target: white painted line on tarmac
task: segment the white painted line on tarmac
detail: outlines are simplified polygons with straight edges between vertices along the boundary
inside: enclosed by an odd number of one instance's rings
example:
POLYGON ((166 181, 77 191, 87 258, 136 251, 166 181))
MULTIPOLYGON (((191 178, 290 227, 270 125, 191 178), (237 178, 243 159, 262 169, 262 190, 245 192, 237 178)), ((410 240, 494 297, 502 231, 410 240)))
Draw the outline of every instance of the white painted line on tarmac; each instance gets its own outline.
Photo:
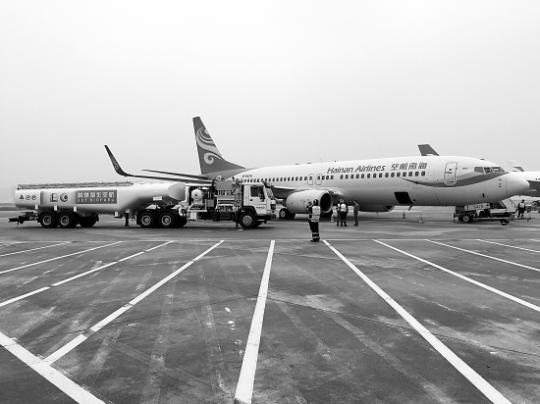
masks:
POLYGON ((0 307, 3 307, 8 305, 17 301, 33 295, 36 294, 40 293, 46 290, 50 289, 51 288, 47 286, 27 293, 13 298, 6 301, 0 303, 0 307))
POLYGON ((444 344, 410 314, 390 296, 386 293, 336 249, 325 240, 323 241, 351 270, 352 270, 372 289, 384 300, 439 353, 459 372, 473 385, 490 400, 495 403, 511 403, 503 395, 444 344))
POLYGON ((86 332, 79 335, 73 340, 50 355, 45 360, 45 362, 51 364, 62 357, 83 342, 93 334, 108 324, 133 307, 139 302, 163 285, 175 277, 224 242, 224 240, 221 240, 200 254, 192 260, 188 262, 181 267, 158 282, 141 294, 93 326, 86 332))
POLYGON ((32 251, 48 248, 56 246, 66 244, 71 242, 67 241, 65 242, 63 242, 51 245, 24 250, 10 253, 2 254, 0 256, 1 257, 19 254, 32 251))
POLYGON ((87 339, 87 338, 88 337, 81 334, 75 338, 61 348, 56 351, 45 359, 44 362, 48 364, 51 364, 63 356, 68 352, 78 345, 83 342, 87 339))
POLYGON ((524 268, 535 271, 540 272, 539 268, 532 267, 527 265, 521 264, 506 260, 483 254, 479 253, 475 251, 465 249, 447 244, 432 240, 427 239, 425 240, 435 244, 436 244, 459 250, 465 252, 486 258, 490 259, 509 264, 515 266, 524 268))
POLYGON ((399 249, 383 242, 378 240, 373 240, 376 242, 400 253, 438 269, 482 288, 529 308, 538 312, 540 312, 540 307, 517 297, 497 289, 468 277, 453 271, 431 262, 399 249))
POLYGON ((250 404, 252 399, 253 388, 258 356, 261 335, 268 289, 275 242, 275 240, 271 240, 269 249, 261 281, 260 287, 254 311, 246 345, 239 377, 235 394, 235 403, 250 404))
POLYGON ((118 262, 122 262, 134 257, 138 256, 145 253, 145 251, 141 251, 141 252, 136 253, 132 255, 125 257, 117 261, 118 262))
POLYGON ((51 287, 56 287, 88 275, 95 272, 105 269, 118 263, 120 261, 115 261, 95 268, 84 272, 73 276, 55 283, 51 284, 51 287))
POLYGON ((118 241, 112 243, 96 247, 65 255, 37 262, 6 270, 0 271, 0 275, 1 274, 7 273, 37 265, 53 261, 72 256, 84 253, 90 251, 106 247, 120 243, 122 241, 118 241))
POLYGON ((478 241, 499 245, 516 249, 532 252, 536 253, 540 253, 540 251, 539 250, 535 250, 522 247, 515 246, 501 243, 487 240, 481 239, 475 239, 478 241))
POLYGON ((151 251, 157 248, 161 247, 170 243, 171 242, 167 242, 152 248, 136 254, 130 256, 117 261, 112 262, 95 268, 54 283, 49 286, 34 290, 34 291, 21 295, 0 303, 0 308, 15 302, 23 299, 32 295, 40 293, 53 287, 56 287, 88 275, 95 272, 100 271, 121 262, 139 255, 145 252, 151 251))
POLYGON ((92 394, 41 359, 30 352, 21 346, 14 340, 0 332, 0 344, 7 350, 21 361, 32 369, 75 401, 79 403, 91 404, 104 402, 93 395, 92 394))
POLYGON ((149 252, 159 248, 163 246, 167 245, 173 242, 172 240, 159 245, 145 250, 145 252, 149 252))
MULTIPOLYGON (((5 240, 0 242, 0 248, 9 247, 7 246, 15 245, 21 243, 23 243, 23 241, 15 241, 5 240)), ((39 242, 38 240, 37 242, 39 242)))

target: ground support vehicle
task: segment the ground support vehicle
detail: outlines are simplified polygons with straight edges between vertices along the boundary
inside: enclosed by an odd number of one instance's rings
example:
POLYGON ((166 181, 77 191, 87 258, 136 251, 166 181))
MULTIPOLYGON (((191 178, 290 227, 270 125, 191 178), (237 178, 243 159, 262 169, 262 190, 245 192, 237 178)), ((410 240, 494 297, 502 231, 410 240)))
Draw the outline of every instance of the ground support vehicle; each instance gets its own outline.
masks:
POLYGON ((456 206, 454 216, 454 221, 457 220, 462 223, 470 223, 482 221, 499 221, 503 225, 507 225, 512 220, 513 220, 516 209, 513 203, 509 198, 505 200, 493 203, 484 203, 461 206, 456 206))
POLYGON ((182 225, 182 220, 174 221, 175 213, 173 209, 184 197, 185 188, 183 183, 170 183, 94 182, 93 183, 43 184, 19 185, 15 192, 15 204, 17 208, 26 209, 31 209, 9 220, 21 224, 29 220, 36 220, 45 228, 70 228, 78 226, 85 227, 92 227, 99 219, 99 214, 112 214, 118 218, 135 217, 142 227, 149 227, 155 224, 161 224, 165 227, 172 227, 176 225, 182 225), (151 220, 148 215, 143 214, 148 211, 152 211, 151 220))
POLYGON ((185 192, 186 198, 180 205, 179 212, 188 221, 210 220, 219 221, 231 220, 236 222, 244 228, 255 228, 264 223, 275 218, 276 202, 271 189, 266 183, 254 182, 238 182, 234 180, 226 180, 218 179, 213 181, 211 185, 187 184, 185 192))
POLYGON ((201 220, 235 220, 244 228, 254 228, 275 217, 275 199, 271 190, 267 185, 260 183, 241 183, 219 180, 208 185, 164 182, 144 183, 121 182, 107 183, 41 184, 19 185, 15 192, 15 204, 18 208, 33 209, 8 220, 20 224, 30 220, 36 220, 45 228, 72 228, 78 225, 82 227, 92 227, 99 219, 99 214, 113 214, 118 218, 124 218, 127 226, 128 218, 135 218, 137 224, 144 228, 157 227, 168 228, 185 226, 188 221, 201 220))

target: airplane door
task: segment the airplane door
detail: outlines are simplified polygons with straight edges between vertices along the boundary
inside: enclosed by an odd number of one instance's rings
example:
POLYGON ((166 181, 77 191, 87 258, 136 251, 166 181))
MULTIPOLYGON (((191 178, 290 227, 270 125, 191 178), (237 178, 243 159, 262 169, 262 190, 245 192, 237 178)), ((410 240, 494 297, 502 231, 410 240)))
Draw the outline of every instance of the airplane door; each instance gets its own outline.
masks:
POLYGON ((316 179, 316 183, 317 185, 321 185, 322 183, 323 175, 321 174, 317 174, 315 178, 316 179))
POLYGON ((454 186, 457 182, 457 162, 450 162, 446 164, 446 166, 444 176, 444 184, 450 186, 454 186))
POLYGON ((313 185, 314 177, 314 175, 313 174, 309 174, 307 177, 307 184, 309 185, 313 185))

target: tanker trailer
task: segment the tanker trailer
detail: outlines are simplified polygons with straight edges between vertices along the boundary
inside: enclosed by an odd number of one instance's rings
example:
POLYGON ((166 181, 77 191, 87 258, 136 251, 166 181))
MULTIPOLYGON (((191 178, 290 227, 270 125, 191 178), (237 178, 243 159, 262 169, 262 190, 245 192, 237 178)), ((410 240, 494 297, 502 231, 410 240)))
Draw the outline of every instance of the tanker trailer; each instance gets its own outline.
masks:
POLYGON ((28 220, 37 220, 44 228, 54 228, 58 226, 64 228, 71 228, 79 225, 83 227, 92 227, 99 219, 99 214, 111 214, 118 218, 129 216, 139 218, 139 212, 154 210, 157 224, 163 227, 184 226, 187 220, 179 215, 175 207, 181 201, 185 199, 185 184, 177 182, 134 183, 130 182, 93 182, 95 183, 37 184, 18 185, 15 191, 15 204, 18 209, 32 209, 14 218, 10 218, 10 222, 23 223, 28 220))

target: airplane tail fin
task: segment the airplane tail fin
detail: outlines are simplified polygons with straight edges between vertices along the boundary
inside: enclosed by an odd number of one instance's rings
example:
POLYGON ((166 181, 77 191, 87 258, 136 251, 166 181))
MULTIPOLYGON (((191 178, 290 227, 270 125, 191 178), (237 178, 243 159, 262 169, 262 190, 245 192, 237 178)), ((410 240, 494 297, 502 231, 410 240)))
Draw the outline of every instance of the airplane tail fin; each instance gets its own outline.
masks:
POLYGON ((193 120, 194 129, 201 171, 202 174, 215 173, 234 170, 243 169, 243 167, 230 162, 224 159, 205 127, 200 117, 194 117, 193 120))

